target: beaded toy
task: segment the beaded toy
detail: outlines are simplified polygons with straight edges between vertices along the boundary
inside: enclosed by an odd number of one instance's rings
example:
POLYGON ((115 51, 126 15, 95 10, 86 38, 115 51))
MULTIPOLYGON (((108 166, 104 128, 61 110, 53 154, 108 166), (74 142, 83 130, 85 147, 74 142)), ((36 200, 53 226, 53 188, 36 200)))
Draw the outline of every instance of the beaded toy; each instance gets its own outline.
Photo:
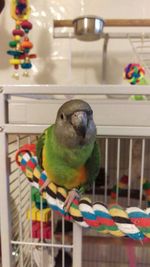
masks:
POLYGON ((22 76, 28 77, 29 75, 28 70, 32 68, 32 66, 31 59, 36 57, 36 55, 34 54, 30 54, 30 50, 32 49, 33 45, 29 39, 28 34, 29 32, 32 28, 32 23, 28 20, 30 12, 29 1, 30 0, 11 0, 11 14, 12 18, 16 21, 16 25, 14 30, 12 31, 13 37, 13 38, 9 43, 11 50, 6 51, 10 56, 14 57, 9 61, 11 65, 13 65, 16 71, 15 72, 13 75, 14 78, 19 79, 19 74, 17 71, 19 69, 19 65, 24 71, 22 76))
MULTIPOLYGON (((143 182, 143 192, 145 196, 145 200, 147 201, 147 206, 150 207, 150 182, 146 179, 144 179, 143 182)), ((120 178, 118 186, 118 191, 121 196, 121 192, 128 189, 128 176, 126 175, 124 175, 120 178)), ((111 195, 111 199, 114 201, 116 201, 116 197, 117 185, 116 185, 112 188, 111 195)))
MULTIPOLYGON (((63 216, 67 220, 75 221, 78 224, 83 227, 88 228, 90 227, 101 233, 108 233, 114 236, 119 237, 127 236, 135 240, 145 240, 145 238, 150 238, 150 207, 143 210, 137 207, 132 207, 124 209, 118 204, 114 204, 108 206, 100 202, 92 203, 90 199, 85 197, 78 199, 74 199, 69 209, 69 211, 65 211, 64 207, 64 203, 68 193, 65 188, 56 186, 54 183, 50 183, 42 194, 42 197, 46 199, 49 207, 57 212, 63 216)), ((35 145, 24 145, 17 153, 16 157, 16 161, 19 166, 28 179, 32 186, 40 190, 41 186, 47 177, 46 172, 42 169, 38 163, 38 160, 35 153, 35 145)))
MULTIPOLYGON (((126 79, 131 85, 139 84, 140 85, 145 85, 149 84, 147 80, 144 78, 145 74, 145 69, 139 64, 131 63, 129 64, 125 67, 123 76, 125 80, 126 79)), ((135 95, 130 97, 131 100, 145 100, 146 98, 145 96, 141 95, 135 95)))

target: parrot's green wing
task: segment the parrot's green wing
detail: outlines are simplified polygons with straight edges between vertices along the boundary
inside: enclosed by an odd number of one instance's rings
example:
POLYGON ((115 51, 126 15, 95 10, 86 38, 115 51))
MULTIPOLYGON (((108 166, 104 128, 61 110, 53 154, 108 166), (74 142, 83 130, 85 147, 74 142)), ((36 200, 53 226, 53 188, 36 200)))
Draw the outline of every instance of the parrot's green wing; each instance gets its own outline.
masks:
POLYGON ((92 184, 94 182, 98 175, 100 167, 100 156, 99 145, 95 142, 93 150, 89 159, 88 159, 86 163, 86 167, 88 171, 88 180, 89 184, 92 184))
POLYGON ((87 189, 89 189, 91 187, 93 183, 96 179, 98 175, 100 168, 100 152, 99 145, 95 142, 93 150, 90 157, 89 158, 86 163, 86 167, 88 174, 88 180, 86 184, 81 187, 80 191, 83 192, 87 189))
POLYGON ((45 141, 45 135, 46 137, 45 132, 42 134, 41 134, 36 145, 36 157, 37 155, 39 165, 42 167, 42 153, 45 141))

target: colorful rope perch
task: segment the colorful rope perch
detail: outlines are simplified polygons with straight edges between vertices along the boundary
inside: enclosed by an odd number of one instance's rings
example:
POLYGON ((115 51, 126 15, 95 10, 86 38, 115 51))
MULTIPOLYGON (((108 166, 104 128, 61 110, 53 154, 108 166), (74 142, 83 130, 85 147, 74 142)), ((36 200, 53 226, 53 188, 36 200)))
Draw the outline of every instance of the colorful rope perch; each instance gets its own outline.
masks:
MULTIPOLYGON (((67 196, 67 191, 61 187, 57 187, 55 184, 51 183, 47 186, 46 191, 47 192, 43 192, 43 196, 47 201, 48 205, 54 210, 58 212, 68 220, 76 221, 80 226, 88 228, 89 227, 93 228, 97 231, 103 233, 108 233, 114 236, 119 237, 127 236, 133 239, 138 240, 143 240, 146 236, 146 238, 150 238, 150 207, 145 210, 135 207, 130 207, 125 210, 120 206, 118 204, 112 205, 108 207, 102 203, 98 202, 92 204, 90 199, 84 197, 80 199, 75 199, 71 205, 69 212, 65 212, 64 207, 63 209, 64 202, 67 196)), ((28 179, 31 185, 39 189, 47 178, 46 173, 38 164, 37 158, 35 154, 35 145, 24 145, 18 152, 16 156, 16 160, 21 169, 24 173, 28 179)))

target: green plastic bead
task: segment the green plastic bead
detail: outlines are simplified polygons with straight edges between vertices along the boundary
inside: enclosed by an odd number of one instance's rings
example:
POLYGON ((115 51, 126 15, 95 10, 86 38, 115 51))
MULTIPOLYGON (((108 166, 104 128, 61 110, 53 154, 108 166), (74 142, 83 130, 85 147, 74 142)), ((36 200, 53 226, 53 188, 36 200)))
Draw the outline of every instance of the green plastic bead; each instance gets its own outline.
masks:
POLYGON ((9 44, 10 47, 16 47, 17 43, 17 41, 15 39, 14 41, 10 41, 9 44))

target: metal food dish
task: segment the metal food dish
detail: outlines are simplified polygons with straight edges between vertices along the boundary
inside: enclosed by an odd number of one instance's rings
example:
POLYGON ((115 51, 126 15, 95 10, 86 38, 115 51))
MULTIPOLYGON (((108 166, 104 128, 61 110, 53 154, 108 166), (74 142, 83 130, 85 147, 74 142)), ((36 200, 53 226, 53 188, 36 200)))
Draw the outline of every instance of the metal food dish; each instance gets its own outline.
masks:
POLYGON ((92 41, 99 40, 101 37, 103 31, 104 21, 102 18, 94 16, 81 16, 83 17, 79 17, 73 20, 74 31, 75 35, 76 38, 82 41, 92 41))

